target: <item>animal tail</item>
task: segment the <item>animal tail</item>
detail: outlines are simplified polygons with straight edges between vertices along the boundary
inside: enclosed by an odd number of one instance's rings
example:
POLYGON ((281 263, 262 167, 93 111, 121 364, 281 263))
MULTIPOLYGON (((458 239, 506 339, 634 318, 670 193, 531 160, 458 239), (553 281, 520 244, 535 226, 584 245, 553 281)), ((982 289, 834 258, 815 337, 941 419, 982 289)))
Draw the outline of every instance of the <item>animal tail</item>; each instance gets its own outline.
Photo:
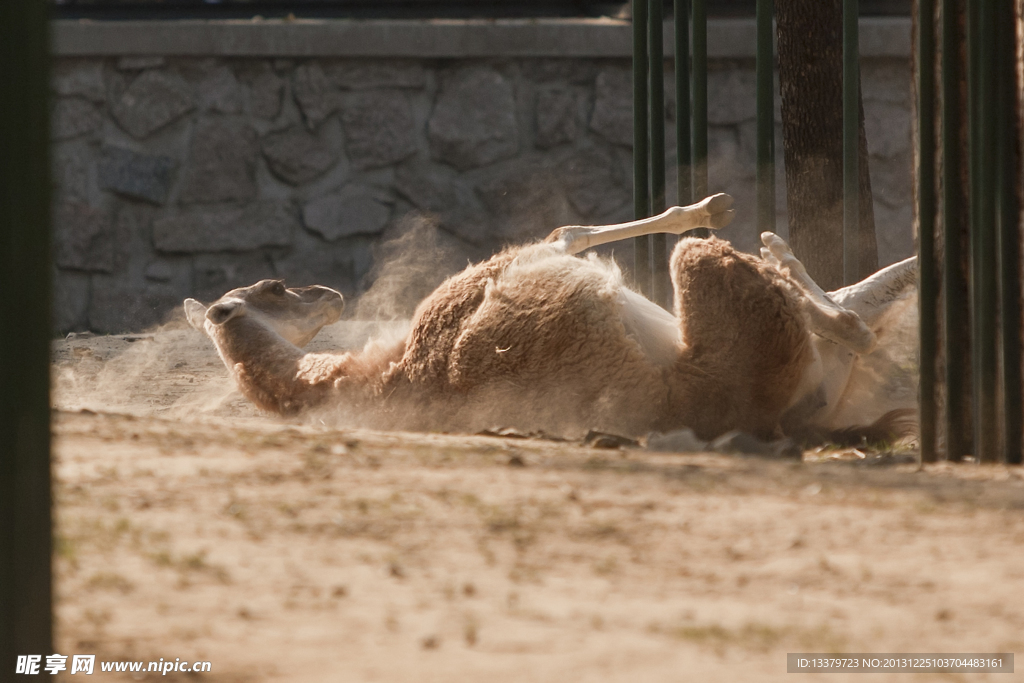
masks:
POLYGON ((914 437, 918 435, 919 427, 916 410, 904 408, 892 410, 886 413, 870 425, 860 425, 834 430, 828 433, 826 437, 828 441, 840 446, 859 446, 865 444, 871 446, 883 446, 891 444, 903 438, 914 437))

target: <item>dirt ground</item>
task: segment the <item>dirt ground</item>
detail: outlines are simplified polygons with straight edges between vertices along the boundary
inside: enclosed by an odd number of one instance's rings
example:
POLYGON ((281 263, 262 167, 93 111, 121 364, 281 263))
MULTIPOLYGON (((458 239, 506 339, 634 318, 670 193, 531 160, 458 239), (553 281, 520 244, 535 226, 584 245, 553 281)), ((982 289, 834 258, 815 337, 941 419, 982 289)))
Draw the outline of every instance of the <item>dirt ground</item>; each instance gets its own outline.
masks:
MULTIPOLYGON (((855 452, 814 452, 789 462, 706 454, 663 454, 637 448, 600 449, 543 440, 374 432, 259 416, 232 388, 208 340, 189 329, 167 329, 148 336, 74 338, 54 345, 58 653, 96 654, 98 660, 208 660, 213 671, 198 678, 214 681, 766 681, 786 679, 786 652, 1024 652, 1024 473, 1017 467, 939 464, 920 470, 903 457, 864 457, 855 452)), ((326 331, 321 346, 357 345, 369 330, 350 323, 326 331)), ((984 681, 1024 680, 1021 674, 916 674, 915 680, 984 681)), ((798 680, 865 680, 852 675, 804 674, 798 680)), ((870 680, 907 680, 907 674, 874 674, 870 680)), ((98 680, 132 680, 130 674, 97 674, 98 680)), ((174 673, 135 680, 186 680, 174 673)))

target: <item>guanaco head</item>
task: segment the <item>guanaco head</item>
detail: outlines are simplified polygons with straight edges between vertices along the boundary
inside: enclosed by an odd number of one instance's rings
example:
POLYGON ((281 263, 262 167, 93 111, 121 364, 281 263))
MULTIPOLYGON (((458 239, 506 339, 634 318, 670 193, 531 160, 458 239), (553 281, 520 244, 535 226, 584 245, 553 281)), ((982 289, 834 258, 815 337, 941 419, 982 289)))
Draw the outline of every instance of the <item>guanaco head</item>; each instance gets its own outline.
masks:
POLYGON ((287 288, 282 280, 271 280, 267 279, 247 287, 231 290, 207 307, 194 299, 185 299, 184 304, 187 319, 192 326, 202 331, 209 331, 208 326, 219 327, 240 316, 246 316, 271 328, 288 341, 299 347, 305 346, 324 326, 336 322, 344 309, 344 298, 340 293, 327 287, 317 285, 297 288, 287 288))

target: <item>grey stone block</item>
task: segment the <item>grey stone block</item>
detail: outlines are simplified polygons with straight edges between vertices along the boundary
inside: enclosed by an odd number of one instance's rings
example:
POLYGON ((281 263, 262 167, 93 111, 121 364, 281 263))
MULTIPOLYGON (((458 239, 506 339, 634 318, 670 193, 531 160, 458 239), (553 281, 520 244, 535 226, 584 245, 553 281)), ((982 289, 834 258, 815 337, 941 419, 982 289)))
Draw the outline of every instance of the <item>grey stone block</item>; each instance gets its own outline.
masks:
POLYGON ((57 190, 58 197, 62 200, 74 200, 87 203, 92 194, 93 182, 93 152, 88 146, 72 143, 72 145, 57 145, 52 151, 52 159, 51 170, 52 178, 57 190))
POLYGON ((126 56, 118 59, 116 67, 119 71, 140 71, 148 69, 154 69, 162 67, 166 64, 166 59, 161 56, 126 56))
POLYGON ((242 209, 221 209, 199 210, 157 218, 153 224, 153 244, 158 251, 170 253, 184 253, 230 251, 245 251, 268 246, 287 246, 291 244, 298 222, 289 206, 285 204, 264 202, 255 202, 242 209))
POLYGON ((395 190, 415 206, 426 211, 439 213, 452 207, 456 201, 456 194, 454 186, 455 175, 449 168, 435 165, 417 158, 402 164, 395 171, 395 190))
POLYGON ((632 78, 629 71, 621 68, 610 68, 600 71, 595 82, 595 101, 589 128, 614 144, 632 146, 633 136, 632 78))
POLYGON ((113 278, 94 276, 88 311, 89 326, 94 332, 112 334, 142 331, 165 322, 176 308, 181 305, 181 294, 172 288, 157 284, 141 289, 113 278))
POLYGON ((490 68, 476 67, 461 70, 449 76, 443 85, 428 124, 428 133, 432 155, 436 159, 462 170, 478 167, 515 156, 519 149, 519 136, 515 113, 515 103, 511 85, 502 75, 490 68))
POLYGON ((912 206, 912 188, 913 178, 912 155, 908 152, 892 158, 873 156, 869 159, 873 195, 875 200, 880 200, 893 207, 905 205, 912 206))
POLYGON ((274 120, 280 114, 285 83, 265 62, 259 62, 259 67, 242 76, 249 84, 249 112, 256 117, 268 120, 274 120))
POLYGON ((502 165, 501 173, 478 186, 477 192, 482 202, 493 217, 493 223, 502 241, 512 243, 543 237, 556 227, 572 222, 568 201, 559 184, 554 170, 534 160, 526 161, 514 160, 502 165))
POLYGON ((88 327, 88 309, 90 294, 90 276, 86 273, 54 269, 53 279, 52 322, 54 329, 62 335, 74 331, 85 331, 88 327))
POLYGON ((722 126, 716 125, 709 127, 708 136, 708 171, 709 183, 716 187, 728 182, 732 182, 736 179, 746 179, 756 177, 756 159, 748 158, 741 143, 741 135, 736 126, 722 126))
POLYGON ((185 170, 179 199, 184 204, 230 201, 252 201, 256 196, 255 168, 258 152, 257 133, 246 123, 235 119, 205 118, 198 123, 191 142, 188 163, 185 170))
POLYGON ((523 77, 535 83, 567 83, 592 86, 599 71, 601 62, 593 59, 565 58, 549 58, 545 59, 532 59, 522 60, 520 67, 523 77))
POLYGON ((308 125, 312 129, 317 127, 332 114, 334 113, 339 105, 338 91, 327 79, 320 65, 316 61, 298 66, 293 75, 293 94, 308 125))
POLYGON ((221 255, 203 254, 196 257, 194 263, 194 287, 193 296, 202 302, 213 302, 232 289, 251 285, 263 279, 273 278, 277 276, 269 256, 258 252, 235 255, 221 255))
POLYGON ((59 60, 55 65, 51 83, 52 90, 57 94, 63 96, 78 96, 97 103, 102 102, 106 99, 106 88, 103 75, 103 60, 94 60, 59 60))
POLYGON ((105 147, 97 166, 99 184, 103 189, 110 190, 129 197, 140 199, 157 204, 164 204, 172 181, 172 176, 177 164, 173 159, 164 156, 140 154, 130 150, 116 147, 105 147))
POLYGON ((572 142, 575 138, 577 133, 576 110, 576 96, 571 88, 550 88, 541 90, 537 95, 536 112, 536 146, 544 150, 558 145, 572 142))
POLYGON ((577 152, 561 163, 559 177, 568 199, 576 210, 583 216, 589 218, 608 214, 628 202, 631 196, 629 188, 619 172, 617 165, 611 154, 599 148, 589 148, 577 152))
POLYGON ((197 86, 199 103, 201 108, 227 114, 236 114, 241 113, 243 105, 244 95, 242 88, 231 69, 223 65, 214 68, 201 79, 197 86))
POLYGON ((262 152, 272 173, 291 185, 302 185, 322 175, 338 162, 338 154, 321 139, 299 126, 294 126, 283 131, 266 135, 261 142, 262 152))
POLYGON ((716 69, 708 73, 708 122, 713 125, 735 124, 756 118, 756 74, 752 69, 732 67, 734 68, 716 69))
POLYGON ((118 205, 114 222, 114 273, 130 272, 134 275, 139 270, 140 260, 149 257, 152 252, 151 239, 151 225, 159 210, 152 205, 124 200, 118 205))
POLYGON ((414 89, 423 88, 426 84, 426 70, 420 63, 413 61, 391 60, 352 60, 326 64, 324 69, 328 80, 339 88, 353 90, 364 90, 380 88, 393 88, 414 89))
POLYGON ((145 138, 157 130, 171 123, 196 107, 191 87, 179 76, 161 71, 146 71, 137 77, 117 99, 113 104, 111 113, 120 126, 131 135, 139 139, 145 138))
POLYGON ((454 171, 449 167, 433 164, 417 158, 398 166, 395 176, 395 189, 403 197, 420 210, 420 214, 430 216, 446 231, 475 246, 486 244, 494 239, 489 226, 490 220, 485 211, 477 206, 472 189, 458 182, 454 171))
POLYGON ((862 66, 862 75, 861 79, 862 91, 865 102, 880 101, 900 104, 907 108, 908 116, 911 100, 911 88, 912 76, 909 61, 905 59, 884 59, 880 60, 865 60, 862 66))
POLYGON ((70 139, 96 130, 102 125, 103 119, 101 112, 90 102, 84 99, 75 97, 71 98, 60 98, 56 101, 51 116, 51 128, 53 139, 58 140, 70 139))
POLYGON ((337 192, 311 200, 304 205, 302 213, 305 225, 330 241, 354 235, 373 235, 382 232, 390 217, 392 208, 378 199, 379 191, 369 186, 350 183, 337 192))
POLYGON ((908 201, 901 205, 894 207, 875 200, 874 209, 879 263, 880 267, 896 262, 914 255, 915 249, 913 230, 913 211, 912 204, 908 201))
POLYGON ((107 212, 80 202, 68 201, 57 206, 54 214, 55 232, 55 260, 58 267, 97 272, 112 272, 114 267, 114 249, 111 217, 107 212))
POLYGON ((364 238, 344 239, 333 242, 326 242, 305 231, 298 231, 294 246, 285 253, 276 253, 271 257, 277 276, 283 278, 289 286, 303 286, 318 284, 331 287, 346 294, 354 293, 357 281, 355 270, 356 259, 369 258, 369 240, 364 238))
POLYGON ((873 102, 865 105, 865 132, 867 139, 869 154, 886 158, 890 158, 909 151, 911 147, 911 136, 910 113, 908 109, 899 104, 887 102, 873 102))
POLYGON ((342 101, 341 116, 346 136, 346 152, 349 159, 356 168, 365 169, 387 166, 407 158, 416 152, 416 144, 412 111, 405 93, 393 90, 363 92, 347 95, 342 101))
POLYGON ((175 270, 172 265, 165 261, 159 260, 151 262, 147 265, 144 271, 144 275, 147 280, 158 282, 169 282, 175 275, 175 270))

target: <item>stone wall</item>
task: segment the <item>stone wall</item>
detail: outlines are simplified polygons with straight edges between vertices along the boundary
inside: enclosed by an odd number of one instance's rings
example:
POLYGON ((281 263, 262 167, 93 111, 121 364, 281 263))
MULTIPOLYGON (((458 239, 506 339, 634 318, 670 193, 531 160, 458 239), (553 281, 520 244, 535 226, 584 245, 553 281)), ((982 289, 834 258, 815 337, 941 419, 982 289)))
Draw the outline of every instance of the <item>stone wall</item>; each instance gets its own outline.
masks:
MULTIPOLYGON (((118 50, 104 45, 64 47, 58 30, 52 119, 55 192, 55 327, 60 331, 124 332, 158 324, 188 295, 205 300, 266 277, 282 277, 290 284, 324 283, 353 296, 371 281, 382 243, 410 228, 411 218, 426 216, 438 226, 437 240, 450 268, 484 257, 507 244, 537 238, 562 224, 614 222, 631 219, 631 94, 628 49, 552 46, 525 52, 507 47, 409 49, 404 43, 381 55, 332 47, 325 56, 296 56, 297 49, 206 49, 207 55, 144 46, 118 50)), ((912 253, 908 57, 890 45, 865 57, 863 80, 880 257, 886 264, 912 253)), ((722 233, 743 249, 753 249, 755 124, 752 46, 743 45, 731 54, 719 46, 713 51, 709 79, 710 185, 736 196, 739 219, 722 233)), ((667 113, 669 148, 674 149, 674 98, 670 71, 667 113)), ((779 168, 779 231, 785 235, 784 176, 779 168)), ((632 260, 629 243, 613 249, 626 265, 632 260)))

